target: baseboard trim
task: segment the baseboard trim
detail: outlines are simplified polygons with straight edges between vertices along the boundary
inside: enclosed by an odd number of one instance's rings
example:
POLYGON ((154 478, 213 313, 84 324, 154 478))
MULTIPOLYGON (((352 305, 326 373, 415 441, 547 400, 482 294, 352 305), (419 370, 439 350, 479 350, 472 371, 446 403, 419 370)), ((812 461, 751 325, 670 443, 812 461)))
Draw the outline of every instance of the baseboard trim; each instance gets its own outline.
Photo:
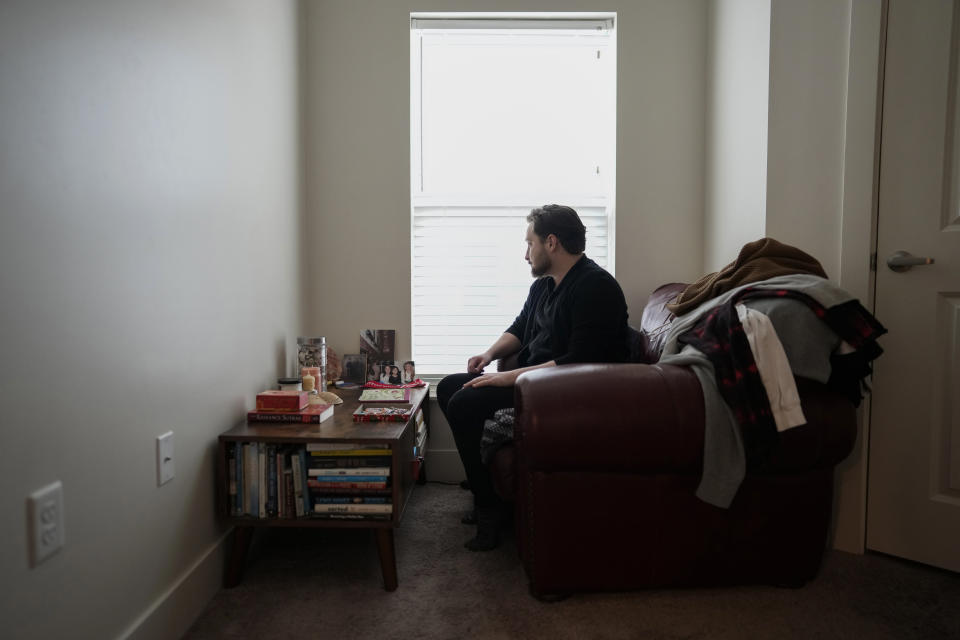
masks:
POLYGON ((165 640, 182 637, 222 586, 227 538, 232 531, 232 527, 210 545, 191 566, 180 575, 169 588, 154 601, 118 638, 124 640, 165 640))
POLYGON ((426 460, 426 470, 427 480, 431 481, 455 483, 459 482, 465 478, 465 473, 458 453, 455 449, 451 450, 439 449, 441 450, 428 449, 426 460))

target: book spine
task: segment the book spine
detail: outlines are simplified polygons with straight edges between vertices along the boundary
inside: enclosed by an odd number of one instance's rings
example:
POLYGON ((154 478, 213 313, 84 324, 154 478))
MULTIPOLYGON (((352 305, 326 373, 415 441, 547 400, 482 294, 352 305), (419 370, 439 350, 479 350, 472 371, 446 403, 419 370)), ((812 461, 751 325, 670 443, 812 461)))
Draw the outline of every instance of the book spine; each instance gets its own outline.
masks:
POLYGON ((356 467, 354 468, 316 468, 310 469, 308 475, 313 476, 372 476, 389 476, 391 471, 390 467, 356 467))
POLYGON ((392 513, 392 504, 314 504, 314 513, 330 513, 385 514, 392 513))
POLYGON ((315 504, 348 504, 352 503, 357 504, 385 504, 390 503, 390 497, 384 496, 365 496, 335 495, 331 496, 323 495, 316 495, 314 499, 315 504))
POLYGON ((315 424, 323 422, 329 415, 325 416, 322 414, 303 414, 299 412, 281 413, 283 412, 267 412, 249 411, 247 414, 247 422, 253 422, 315 424))
POLYGON ((386 483, 388 478, 384 475, 349 476, 333 475, 334 476, 324 475, 317 476, 311 476, 311 479, 317 482, 323 483, 334 482, 369 482, 386 483))
POLYGON ((277 478, 276 449, 274 445, 266 444, 267 484, 266 517, 272 518, 277 516, 277 493, 278 489, 277 478))
POLYGON ((311 499, 308 487, 308 475, 307 454, 304 448, 300 448, 297 453, 299 459, 301 479, 302 489, 302 495, 304 515, 305 515, 311 512, 311 499))
POLYGON ((308 487, 312 489, 320 489, 324 490, 331 489, 386 489, 388 484, 384 481, 338 481, 322 482, 311 479, 308 482, 308 487))
POLYGON ((284 505, 284 518, 294 518, 296 515, 296 502, 294 486, 294 476, 291 468, 284 468, 284 494, 285 498, 284 505))
POLYGON ((233 507, 235 516, 242 516, 244 512, 244 485, 245 481, 244 476, 244 450, 241 442, 234 443, 237 465, 236 463, 237 481, 237 494, 235 503, 233 507))
POLYGON ((297 517, 303 517, 305 514, 304 509, 303 496, 305 488, 300 464, 301 459, 298 451, 294 451, 291 457, 291 462, 294 487, 293 486, 295 502, 294 503, 295 513, 297 517))
POLYGON ((276 470, 277 496, 276 515, 279 517, 285 517, 284 513, 286 502, 286 494, 285 496, 286 487, 284 477, 285 470, 284 461, 284 455, 285 447, 282 445, 278 445, 276 451, 276 470))
POLYGON ((374 448, 364 448, 360 449, 347 449, 337 450, 311 451, 309 455, 316 457, 328 457, 351 456, 380 456, 391 455, 390 449, 374 448))
POLYGON ((269 488, 267 478, 266 452, 265 443, 257 443, 258 466, 259 478, 259 493, 258 509, 257 513, 259 518, 266 518, 266 509, 269 493, 269 488))
POLYGON ((306 469, 344 469, 368 467, 390 467, 392 464, 392 458, 388 456, 367 457, 314 457, 312 456, 307 458, 306 469))
MULTIPOLYGON (((359 495, 388 496, 392 494, 392 490, 389 486, 369 487, 337 487, 331 486, 331 483, 324 483, 321 488, 320 483, 315 483, 316 486, 309 486, 309 480, 307 494, 310 496, 311 506, 319 496, 340 495, 347 495, 352 496, 359 495)), ((307 510, 307 514, 311 512, 312 508, 307 510)))
POLYGON ((237 463, 236 450, 234 443, 230 442, 225 445, 227 460, 228 498, 228 509, 231 514, 235 513, 238 486, 237 481, 238 476, 237 471, 238 466, 237 463))
POLYGON ((259 475, 257 453, 257 445, 254 443, 245 443, 244 447, 246 454, 246 461, 244 473, 246 486, 245 493, 247 497, 245 511, 246 515, 257 517, 259 510, 259 475))

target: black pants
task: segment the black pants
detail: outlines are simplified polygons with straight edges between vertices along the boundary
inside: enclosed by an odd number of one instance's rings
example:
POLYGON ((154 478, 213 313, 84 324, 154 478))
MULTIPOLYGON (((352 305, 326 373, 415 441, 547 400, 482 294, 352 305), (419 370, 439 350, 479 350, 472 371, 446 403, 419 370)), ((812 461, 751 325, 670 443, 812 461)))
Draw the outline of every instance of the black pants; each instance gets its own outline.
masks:
POLYGON ((440 382, 437 388, 438 402, 451 428, 457 448, 478 507, 495 506, 501 501, 495 493, 488 467, 481 461, 480 448, 484 421, 492 418, 496 410, 514 406, 514 387, 461 388, 465 382, 478 376, 476 374, 463 373, 449 375, 440 382))

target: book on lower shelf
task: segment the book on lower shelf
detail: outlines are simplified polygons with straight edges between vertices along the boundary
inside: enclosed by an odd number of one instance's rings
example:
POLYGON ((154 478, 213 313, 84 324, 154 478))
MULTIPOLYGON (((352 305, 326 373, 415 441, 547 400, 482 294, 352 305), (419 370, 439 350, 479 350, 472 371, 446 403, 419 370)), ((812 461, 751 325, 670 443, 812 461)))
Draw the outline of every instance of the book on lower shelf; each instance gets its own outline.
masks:
POLYGON ((226 502, 225 513, 231 516, 267 520, 339 517, 354 519, 388 519, 392 513, 394 452, 387 445, 350 442, 340 443, 311 443, 315 449, 318 444, 325 445, 316 451, 307 451, 309 444, 299 443, 230 441, 224 445, 225 485, 223 489, 226 502), (362 509, 345 509, 354 505, 362 505, 362 509))
POLYGON ((314 504, 314 513, 339 513, 362 514, 392 514, 392 504, 372 504, 364 503, 358 504, 354 503, 340 504, 331 503, 327 504, 323 503, 314 504))
POLYGON ((323 476, 330 477, 347 477, 370 476, 381 476, 385 477, 390 475, 391 468, 388 466, 380 467, 336 467, 330 468, 322 467, 309 469, 308 476, 315 477, 323 476))

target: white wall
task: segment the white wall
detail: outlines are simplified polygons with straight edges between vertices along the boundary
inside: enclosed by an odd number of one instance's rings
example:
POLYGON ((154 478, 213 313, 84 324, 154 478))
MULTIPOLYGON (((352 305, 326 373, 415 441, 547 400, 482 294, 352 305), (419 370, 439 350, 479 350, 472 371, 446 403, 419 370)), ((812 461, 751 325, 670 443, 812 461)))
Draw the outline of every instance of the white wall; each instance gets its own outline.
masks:
MULTIPOLYGON (((410 355, 410 259, 409 14, 413 11, 511 11, 519 8, 510 0, 477 3, 464 0, 440 0, 430 3, 390 0, 343 2, 319 0, 306 4, 306 121, 307 257, 315 282, 307 310, 308 332, 323 334, 338 353, 357 352, 360 328, 396 328, 398 358, 410 355), (391 257, 385 269, 381 256, 391 257)), ((702 0, 587 1, 563 0, 534 0, 523 5, 523 11, 616 11, 618 15, 618 50, 616 276, 623 287, 634 323, 638 324, 645 298, 660 283, 697 278, 702 273, 706 3, 702 0)), ((436 412, 431 435, 431 478, 460 472, 453 442, 436 412)))
POLYGON ((710 3, 707 60, 706 167, 704 217, 705 241, 705 272, 717 271, 734 259, 743 245, 764 236, 766 224, 767 134, 770 36, 770 0, 717 0, 710 3))
MULTIPOLYGON (((442 0, 428 4, 382 0, 354 3, 317 0, 306 5, 307 52, 307 209, 310 271, 326 286, 313 288, 307 316, 312 330, 321 332, 337 352, 357 350, 361 328, 396 328, 398 355, 410 353, 409 233, 410 221, 409 54, 409 13, 416 10, 451 11, 478 10, 478 4, 464 0, 442 0), (390 256, 389 268, 383 268, 379 256, 390 256)), ((526 11, 618 11, 617 259, 616 272, 636 321, 646 297, 657 284, 698 276, 702 269, 703 134, 704 128, 706 3, 700 0, 624 2, 534 0, 523 5, 526 11)), ((483 2, 483 11, 516 10, 514 1, 483 2)))
MULTIPOLYGON (((804 3, 787 0, 720 0, 711 5, 708 77, 709 90, 705 216, 706 271, 716 270, 734 258, 742 243, 763 233, 806 250, 821 262, 829 277, 871 306, 869 265, 873 220, 878 71, 882 6, 875 0, 812 0, 804 3), (744 155, 736 140, 759 140, 766 136, 765 178, 754 166, 760 154, 744 155), (765 110, 756 111, 760 96, 759 84, 743 86, 743 73, 756 78, 764 65, 770 70, 765 110), (731 206, 733 194, 759 194, 766 190, 764 202, 749 201, 745 210, 731 206), (768 57, 762 57, 763 22, 768 22, 768 57), (740 163, 740 170, 725 168, 724 163, 740 163), (744 51, 753 42, 752 58, 744 51)), ((852 455, 838 467, 832 543, 836 548, 862 552, 865 522, 866 420, 862 420, 860 437, 852 455)))
POLYGON ((9 638, 111 638, 133 632, 141 637, 177 638, 219 586, 221 530, 215 522, 213 448, 218 434, 240 421, 254 394, 274 381, 300 328, 298 259, 299 203, 297 44, 297 3, 263 0, 23 2, 0 3, 0 296, 3 426, 0 435, 0 512, 0 635, 9 638), (41 566, 28 568, 24 501, 30 492, 58 478, 64 486, 66 546, 41 566), (176 478, 157 488, 154 437, 172 428, 176 437, 176 478))
POLYGON ((843 157, 845 126, 851 2, 832 0, 772 0, 770 28, 770 82, 768 170, 766 229, 769 236, 801 248, 818 259, 829 277, 835 281, 839 279, 843 198, 843 157))

